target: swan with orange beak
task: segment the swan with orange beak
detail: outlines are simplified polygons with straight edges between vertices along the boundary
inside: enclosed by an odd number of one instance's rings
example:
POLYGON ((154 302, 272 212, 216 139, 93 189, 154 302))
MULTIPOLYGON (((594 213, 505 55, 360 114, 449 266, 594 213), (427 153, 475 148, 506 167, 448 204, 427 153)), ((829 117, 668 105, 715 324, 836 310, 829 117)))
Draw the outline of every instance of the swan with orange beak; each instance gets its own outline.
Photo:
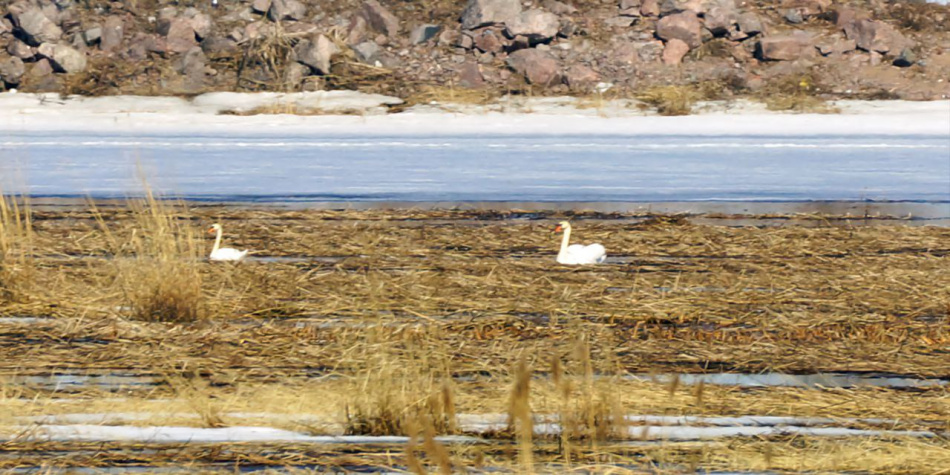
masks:
POLYGON ((566 221, 561 221, 555 229, 555 232, 563 232, 560 250, 557 256, 557 262, 561 264, 570 265, 599 264, 604 262, 606 258, 606 251, 603 245, 598 243, 587 245, 577 244, 569 245, 570 238, 572 229, 570 223, 566 221))

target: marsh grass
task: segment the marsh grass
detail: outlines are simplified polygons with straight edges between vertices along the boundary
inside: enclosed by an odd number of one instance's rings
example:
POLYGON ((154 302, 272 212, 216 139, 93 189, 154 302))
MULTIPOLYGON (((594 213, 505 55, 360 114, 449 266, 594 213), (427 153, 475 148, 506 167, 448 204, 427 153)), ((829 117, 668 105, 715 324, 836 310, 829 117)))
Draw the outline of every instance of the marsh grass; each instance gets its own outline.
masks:
POLYGON ((812 113, 833 114, 841 111, 826 102, 820 95, 823 89, 818 73, 808 72, 800 75, 791 75, 775 79, 767 83, 763 91, 756 96, 758 100, 764 103, 769 110, 803 113, 812 113))
POLYGON ((32 274, 33 262, 32 256, 33 234, 32 218, 28 201, 23 200, 21 204, 17 196, 5 196, 0 188, 0 304, 9 303, 20 303, 26 300, 33 280, 32 274))
POLYGON ((647 106, 655 109, 660 116, 679 116, 691 114, 696 103, 700 101, 721 99, 726 86, 722 81, 705 81, 703 82, 678 85, 656 86, 639 93, 635 97, 647 106))
POLYGON ((133 218, 133 230, 123 241, 110 231, 107 223, 99 216, 98 221, 102 231, 111 245, 115 265, 116 283, 124 297, 129 316, 136 320, 175 323, 194 322, 204 317, 206 313, 202 291, 202 277, 198 267, 199 256, 197 239, 187 220, 178 219, 183 212, 183 206, 160 198, 146 185, 144 198, 140 200, 130 200, 129 205, 133 218))

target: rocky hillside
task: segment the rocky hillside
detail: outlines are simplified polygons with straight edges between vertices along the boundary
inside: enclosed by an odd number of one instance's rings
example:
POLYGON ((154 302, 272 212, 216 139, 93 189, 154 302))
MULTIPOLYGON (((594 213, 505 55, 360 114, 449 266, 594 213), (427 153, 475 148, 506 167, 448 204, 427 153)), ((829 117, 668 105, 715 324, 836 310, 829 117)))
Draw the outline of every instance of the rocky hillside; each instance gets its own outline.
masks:
POLYGON ((933 3, 839 2, 828 0, 291 0, 15 0, 0 4, 0 87, 74 94, 191 94, 219 90, 249 91, 272 90, 357 89, 419 100, 484 100, 506 93, 533 94, 597 94, 636 97, 668 91, 710 98, 753 96, 768 98, 802 94, 827 98, 897 98, 924 100, 950 97, 950 7, 933 3))

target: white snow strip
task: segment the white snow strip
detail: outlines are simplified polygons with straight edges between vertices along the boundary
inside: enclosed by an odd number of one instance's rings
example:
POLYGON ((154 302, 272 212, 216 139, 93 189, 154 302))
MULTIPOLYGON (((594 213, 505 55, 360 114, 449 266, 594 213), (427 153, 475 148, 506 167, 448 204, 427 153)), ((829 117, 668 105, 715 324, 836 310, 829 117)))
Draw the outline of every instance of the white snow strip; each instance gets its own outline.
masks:
POLYGON ((420 107, 400 114, 315 116, 275 115, 236 116, 218 114, 225 109, 250 109, 264 105, 296 104, 315 105, 328 110, 374 110, 399 101, 395 98, 342 91, 293 94, 263 93, 253 94, 223 93, 206 94, 189 101, 180 98, 124 96, 62 99, 52 94, 0 94, 0 132, 48 131, 205 134, 220 133, 255 135, 282 134, 439 135, 510 135, 515 134, 566 135, 728 135, 761 136, 814 135, 948 135, 950 130, 950 101, 915 102, 901 101, 840 101, 835 104, 841 114, 789 114, 766 111, 758 104, 745 102, 701 108, 697 115, 674 117, 649 115, 625 105, 610 105, 609 110, 581 108, 572 97, 520 102, 505 113, 490 108, 460 107, 461 113, 450 113, 438 108, 420 107))
MULTIPOLYGON (((116 441, 158 443, 224 443, 247 442, 294 442, 324 444, 403 444, 409 441, 409 437, 397 436, 312 436, 296 432, 266 427, 249 427, 203 428, 164 426, 155 426, 145 427, 89 425, 80 424, 76 425, 41 425, 15 431, 0 429, 0 441, 71 441, 94 442, 116 441)), ((442 442, 454 443, 467 442, 478 442, 478 438, 459 436, 443 436, 436 439, 442 442)))

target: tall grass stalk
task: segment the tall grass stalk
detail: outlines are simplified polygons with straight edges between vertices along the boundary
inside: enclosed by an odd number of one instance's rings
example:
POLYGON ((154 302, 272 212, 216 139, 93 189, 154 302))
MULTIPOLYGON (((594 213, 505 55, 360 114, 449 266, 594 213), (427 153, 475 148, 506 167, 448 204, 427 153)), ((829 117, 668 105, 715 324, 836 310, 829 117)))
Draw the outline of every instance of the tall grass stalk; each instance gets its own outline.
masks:
POLYGON ((0 188, 0 304, 9 303, 18 303, 26 300, 31 280, 33 235, 32 230, 32 220, 28 201, 24 197, 21 204, 16 196, 6 196, 0 188))

